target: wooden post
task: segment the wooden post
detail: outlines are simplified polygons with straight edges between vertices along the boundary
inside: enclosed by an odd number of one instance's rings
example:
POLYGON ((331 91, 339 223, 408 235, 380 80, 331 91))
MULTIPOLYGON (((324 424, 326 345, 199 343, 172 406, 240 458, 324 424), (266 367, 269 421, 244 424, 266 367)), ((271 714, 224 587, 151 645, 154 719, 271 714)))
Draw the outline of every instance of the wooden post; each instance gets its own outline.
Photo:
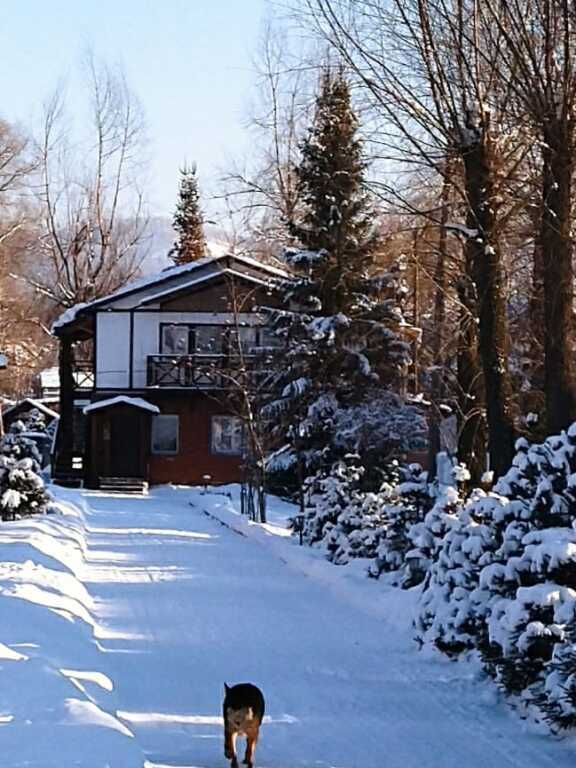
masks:
POLYGON ((74 443, 73 426, 74 394, 73 357, 72 342, 69 336, 60 336, 59 361, 60 395, 60 418, 58 432, 58 442, 57 449, 59 454, 68 454, 72 452, 74 443))

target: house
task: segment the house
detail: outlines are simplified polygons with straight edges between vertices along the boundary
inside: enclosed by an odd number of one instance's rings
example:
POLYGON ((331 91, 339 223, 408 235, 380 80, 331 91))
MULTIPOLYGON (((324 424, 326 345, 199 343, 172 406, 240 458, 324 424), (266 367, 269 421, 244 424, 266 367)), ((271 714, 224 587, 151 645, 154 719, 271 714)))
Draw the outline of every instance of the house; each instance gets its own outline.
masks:
POLYGON ((277 344, 274 335, 266 326, 266 314, 261 307, 278 305, 275 286, 288 275, 283 270, 243 256, 226 254, 171 268, 134 282, 109 296, 67 310, 55 324, 52 331, 59 338, 60 418, 53 459, 53 476, 57 483, 84 483, 90 487, 141 487, 146 483, 198 484, 208 477, 216 484, 240 480, 244 433, 238 409, 238 377, 259 376, 254 361, 262 359, 261 351, 277 344), (82 376, 77 375, 80 360, 82 376))
POLYGON ((41 399, 59 399, 59 372, 57 366, 42 370, 38 375, 38 387, 41 399))
MULTIPOLYGON (((58 365, 45 369, 39 372, 37 386, 40 392, 40 400, 45 404, 53 408, 58 408, 60 400, 60 377, 58 365)), ((75 363, 75 369, 74 373, 75 385, 76 389, 81 389, 93 386, 93 379, 92 360, 84 361, 77 360, 75 363)))

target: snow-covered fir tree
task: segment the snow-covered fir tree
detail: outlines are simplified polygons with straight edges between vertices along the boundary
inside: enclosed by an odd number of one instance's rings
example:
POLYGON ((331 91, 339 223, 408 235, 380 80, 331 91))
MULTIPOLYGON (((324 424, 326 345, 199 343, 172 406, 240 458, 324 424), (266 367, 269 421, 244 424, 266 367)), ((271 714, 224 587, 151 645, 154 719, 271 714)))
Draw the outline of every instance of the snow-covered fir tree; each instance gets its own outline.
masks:
POLYGON ((381 531, 376 557, 369 570, 370 575, 377 578, 384 572, 398 572, 397 582, 405 587, 413 586, 423 579, 423 573, 418 557, 409 557, 414 545, 409 535, 415 525, 422 523, 433 504, 434 498, 428 483, 427 474, 418 464, 412 464, 406 467, 399 467, 400 482, 391 490, 389 502, 386 506, 386 521, 381 531))
POLYGON ((395 382, 407 359, 407 347, 398 333, 402 320, 398 297, 403 275, 393 271, 377 274, 374 268, 374 258, 379 245, 375 224, 375 211, 365 190, 364 177, 366 166, 358 133, 358 121, 351 104, 349 86, 342 72, 326 69, 322 75, 313 124, 301 147, 302 159, 297 171, 302 201, 300 218, 289 225, 291 238, 299 245, 286 250, 285 259, 293 273, 293 279, 284 283, 284 308, 271 312, 274 325, 285 343, 274 398, 268 409, 278 432, 286 439, 285 457, 290 456, 304 476, 322 467, 329 467, 344 451, 336 445, 337 425, 343 411, 378 396, 395 382))
POLYGON ((321 544, 336 522, 340 514, 347 512, 351 504, 352 497, 359 487, 363 471, 362 467, 358 464, 357 457, 347 457, 337 462, 329 468, 325 468, 306 478, 304 485, 304 516, 302 536, 305 543, 312 546, 321 544))
POLYGON ((379 492, 366 491, 361 488, 364 471, 358 456, 348 454, 328 468, 320 470, 305 481, 304 507, 305 513, 303 533, 303 540, 308 544, 325 549, 327 559, 338 565, 345 565, 353 558, 375 558, 380 532, 384 523, 384 514, 394 483, 384 484, 379 492))
POLYGON ((204 221, 200 203, 200 197, 195 165, 189 168, 185 166, 180 172, 181 176, 179 188, 179 194, 173 221, 173 227, 176 231, 177 238, 173 248, 170 252, 170 256, 176 265, 182 265, 203 258, 207 253, 206 242, 204 232, 204 221))
POLYGON ((0 440, 0 515, 3 520, 8 520, 27 515, 44 513, 47 509, 50 499, 43 480, 39 473, 41 458, 34 441, 22 436, 26 426, 20 422, 15 422, 8 433, 0 440))
POLYGON ((576 723, 576 693, 572 676, 575 670, 574 629, 576 620, 576 424, 565 433, 551 437, 540 444, 531 445, 524 439, 517 441, 513 465, 488 494, 476 492, 460 510, 445 536, 432 568, 430 581, 423 595, 417 623, 417 633, 421 641, 434 643, 439 649, 452 654, 474 649, 480 653, 487 670, 503 688, 525 707, 539 710, 554 724, 564 726, 576 723))

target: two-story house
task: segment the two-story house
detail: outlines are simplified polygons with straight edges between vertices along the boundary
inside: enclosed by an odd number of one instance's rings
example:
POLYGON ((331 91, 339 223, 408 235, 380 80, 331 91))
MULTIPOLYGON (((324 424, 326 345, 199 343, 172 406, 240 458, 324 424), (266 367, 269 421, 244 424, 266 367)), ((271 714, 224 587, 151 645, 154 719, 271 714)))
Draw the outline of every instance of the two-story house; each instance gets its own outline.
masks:
POLYGON ((143 278, 106 297, 67 310, 52 328, 60 343, 60 419, 53 459, 53 476, 56 482, 79 483, 102 488, 138 488, 147 483, 202 483, 208 475, 214 483, 239 480, 243 441, 242 418, 238 415, 236 386, 240 375, 249 375, 251 360, 262 360, 262 351, 278 343, 266 323, 264 307, 277 305, 276 285, 287 276, 283 270, 240 255, 223 255, 168 269, 153 277, 143 278))

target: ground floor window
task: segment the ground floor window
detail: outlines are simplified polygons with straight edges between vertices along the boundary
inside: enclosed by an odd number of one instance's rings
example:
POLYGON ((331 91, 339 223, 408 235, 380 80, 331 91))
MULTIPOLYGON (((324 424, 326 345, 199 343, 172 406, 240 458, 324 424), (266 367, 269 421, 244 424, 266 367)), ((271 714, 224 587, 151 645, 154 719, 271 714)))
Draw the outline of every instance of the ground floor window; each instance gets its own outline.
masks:
POLYGON ((170 414, 153 415, 152 426, 152 431, 151 450, 153 454, 168 454, 170 455, 177 454, 179 449, 179 416, 170 414))
POLYGON ((224 415, 212 416, 211 429, 211 449, 213 454, 239 455, 242 453, 243 441, 243 430, 242 421, 239 417, 224 415))

